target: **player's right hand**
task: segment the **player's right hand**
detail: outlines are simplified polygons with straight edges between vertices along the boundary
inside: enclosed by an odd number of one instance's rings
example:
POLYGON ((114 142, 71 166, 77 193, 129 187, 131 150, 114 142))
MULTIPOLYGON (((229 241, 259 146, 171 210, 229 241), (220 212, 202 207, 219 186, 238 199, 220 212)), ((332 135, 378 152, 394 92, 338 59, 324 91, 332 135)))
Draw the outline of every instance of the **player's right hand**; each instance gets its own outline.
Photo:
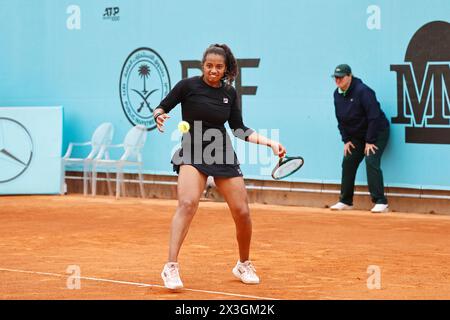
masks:
POLYGON ((156 123, 157 127, 160 132, 164 132, 164 122, 171 117, 166 113, 164 113, 160 115, 156 118, 156 123))

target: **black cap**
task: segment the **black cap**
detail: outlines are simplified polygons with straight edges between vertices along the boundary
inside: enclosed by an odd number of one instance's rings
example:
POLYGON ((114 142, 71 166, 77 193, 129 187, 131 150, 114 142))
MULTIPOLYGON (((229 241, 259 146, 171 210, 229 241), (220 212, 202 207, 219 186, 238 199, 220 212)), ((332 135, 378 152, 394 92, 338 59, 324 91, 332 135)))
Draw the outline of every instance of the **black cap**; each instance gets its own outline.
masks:
POLYGON ((351 67, 349 65, 345 64, 340 64, 335 68, 334 73, 332 76, 333 77, 343 77, 352 73, 351 71, 351 67))

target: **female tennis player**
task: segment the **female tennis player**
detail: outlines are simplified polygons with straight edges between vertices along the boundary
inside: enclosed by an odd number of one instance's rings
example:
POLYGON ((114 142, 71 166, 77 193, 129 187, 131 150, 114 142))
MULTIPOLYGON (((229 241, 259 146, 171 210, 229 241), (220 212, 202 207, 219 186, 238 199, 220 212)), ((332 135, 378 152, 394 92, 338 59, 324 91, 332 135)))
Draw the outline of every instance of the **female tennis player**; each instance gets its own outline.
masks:
POLYGON ((181 103, 182 119, 189 123, 189 132, 183 134, 182 147, 172 158, 174 169, 178 174, 178 205, 172 220, 170 236, 168 261, 165 265, 161 274, 166 287, 170 289, 179 289, 183 287, 179 272, 178 258, 179 252, 197 208, 208 177, 213 176, 217 187, 229 206, 236 228, 236 233, 239 250, 239 260, 231 272, 245 284, 258 284, 260 280, 249 257, 252 228, 246 189, 237 158, 224 125, 227 121, 235 136, 246 141, 270 147, 275 155, 282 157, 286 154, 286 150, 279 142, 268 139, 245 126, 242 120, 241 106, 235 89, 232 85, 238 71, 236 59, 227 45, 213 44, 204 51, 202 62, 202 75, 181 80, 160 103, 153 115, 159 131, 164 132, 164 123, 170 118, 168 114, 177 104, 181 103))

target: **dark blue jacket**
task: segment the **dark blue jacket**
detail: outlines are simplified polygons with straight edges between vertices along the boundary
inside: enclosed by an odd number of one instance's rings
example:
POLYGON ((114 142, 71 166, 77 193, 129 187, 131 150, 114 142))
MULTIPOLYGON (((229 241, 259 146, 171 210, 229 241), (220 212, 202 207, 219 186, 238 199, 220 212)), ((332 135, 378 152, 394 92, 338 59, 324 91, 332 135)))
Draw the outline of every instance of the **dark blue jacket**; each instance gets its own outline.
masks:
POLYGON ((389 127, 389 123, 376 98, 375 92, 361 81, 359 78, 353 77, 349 88, 344 94, 340 94, 337 88, 334 93, 334 100, 336 117, 338 121, 338 127, 342 137, 342 141, 347 142, 354 138, 360 139, 372 144, 376 142, 379 133, 383 131, 389 127))

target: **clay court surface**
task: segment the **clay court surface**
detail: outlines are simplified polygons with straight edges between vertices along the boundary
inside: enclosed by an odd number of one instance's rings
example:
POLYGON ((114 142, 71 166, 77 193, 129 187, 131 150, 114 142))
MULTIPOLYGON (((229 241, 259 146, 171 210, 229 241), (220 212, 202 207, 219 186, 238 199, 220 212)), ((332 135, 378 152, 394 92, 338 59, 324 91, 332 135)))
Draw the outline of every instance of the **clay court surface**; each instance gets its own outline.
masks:
POLYGON ((180 254, 181 274, 186 290, 174 293, 163 288, 160 272, 166 260, 170 221, 176 206, 176 200, 142 200, 135 198, 114 199, 109 197, 70 196, 0 196, 0 299, 222 299, 429 299, 450 299, 450 216, 398 213, 375 215, 365 211, 331 212, 327 209, 251 204, 253 224, 252 259, 263 282, 255 286, 243 285, 230 272, 237 259, 234 225, 225 203, 202 201, 180 254), (367 289, 368 267, 375 265, 381 269, 381 289, 367 289), (80 289, 67 289, 69 275, 68 267, 75 265, 81 269, 80 289))

